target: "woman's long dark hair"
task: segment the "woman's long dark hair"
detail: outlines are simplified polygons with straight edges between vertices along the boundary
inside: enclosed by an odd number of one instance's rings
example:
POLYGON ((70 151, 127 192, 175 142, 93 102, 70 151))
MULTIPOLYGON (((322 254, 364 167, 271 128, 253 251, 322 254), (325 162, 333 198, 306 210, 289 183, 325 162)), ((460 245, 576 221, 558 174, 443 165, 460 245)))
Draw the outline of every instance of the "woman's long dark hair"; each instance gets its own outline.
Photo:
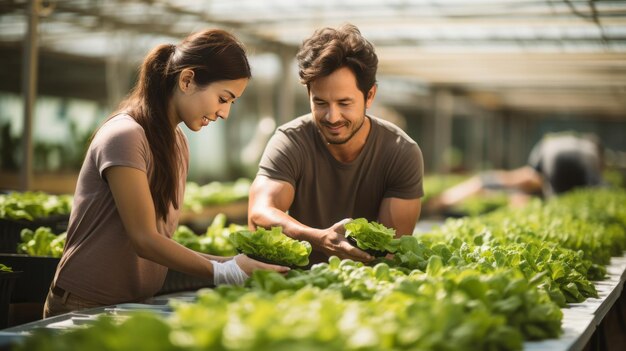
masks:
POLYGON ((179 145, 176 134, 176 127, 172 125, 167 115, 167 107, 181 71, 185 69, 193 70, 195 84, 202 88, 213 82, 224 80, 233 80, 252 77, 244 47, 235 37, 226 31, 214 29, 200 32, 190 35, 177 45, 160 45, 153 49, 143 61, 137 83, 126 99, 121 103, 116 113, 110 117, 122 112, 128 114, 140 124, 145 131, 152 154, 153 162, 152 173, 149 182, 157 217, 166 221, 170 203, 176 208, 179 208, 177 193, 181 163, 179 145))

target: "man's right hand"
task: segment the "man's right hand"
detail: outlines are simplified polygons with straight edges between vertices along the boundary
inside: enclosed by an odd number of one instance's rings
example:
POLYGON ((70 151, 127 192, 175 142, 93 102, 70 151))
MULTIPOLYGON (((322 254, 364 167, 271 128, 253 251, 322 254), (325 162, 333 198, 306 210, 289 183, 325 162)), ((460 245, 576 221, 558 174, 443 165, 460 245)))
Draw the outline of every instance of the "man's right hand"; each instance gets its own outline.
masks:
POLYGON ((342 259, 349 259, 357 261, 366 262, 372 261, 375 258, 369 254, 350 244, 345 237, 345 229, 344 224, 348 223, 351 219, 345 219, 322 231, 321 249, 327 256, 336 256, 342 259))

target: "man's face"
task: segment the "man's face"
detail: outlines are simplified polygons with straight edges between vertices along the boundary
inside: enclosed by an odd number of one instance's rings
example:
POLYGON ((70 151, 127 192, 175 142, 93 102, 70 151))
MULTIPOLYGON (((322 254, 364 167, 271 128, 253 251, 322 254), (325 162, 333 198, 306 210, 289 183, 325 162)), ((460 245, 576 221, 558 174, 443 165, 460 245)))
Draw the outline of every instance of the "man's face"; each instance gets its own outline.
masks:
POLYGON ((309 86, 309 95, 312 114, 319 129, 326 141, 330 144, 345 144, 359 131, 365 120, 365 110, 370 106, 374 96, 375 88, 374 86, 368 95, 368 100, 364 99, 363 94, 357 87, 356 77, 348 67, 342 67, 331 74, 311 82, 309 86))

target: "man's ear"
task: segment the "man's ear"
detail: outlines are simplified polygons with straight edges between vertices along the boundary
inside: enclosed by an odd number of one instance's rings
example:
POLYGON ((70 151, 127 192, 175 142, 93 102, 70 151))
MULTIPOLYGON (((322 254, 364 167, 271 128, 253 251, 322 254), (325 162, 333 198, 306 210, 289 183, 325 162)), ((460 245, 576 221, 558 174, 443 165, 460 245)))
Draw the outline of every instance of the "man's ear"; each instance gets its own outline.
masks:
POLYGON ((365 103, 365 107, 368 108, 370 107, 373 101, 377 91, 377 84, 374 84, 367 94, 365 103))
POLYGON ((178 85, 182 92, 186 93, 191 91, 193 90, 191 90, 194 84, 194 76, 195 74, 193 70, 189 69, 183 69, 179 75, 178 84, 178 85))

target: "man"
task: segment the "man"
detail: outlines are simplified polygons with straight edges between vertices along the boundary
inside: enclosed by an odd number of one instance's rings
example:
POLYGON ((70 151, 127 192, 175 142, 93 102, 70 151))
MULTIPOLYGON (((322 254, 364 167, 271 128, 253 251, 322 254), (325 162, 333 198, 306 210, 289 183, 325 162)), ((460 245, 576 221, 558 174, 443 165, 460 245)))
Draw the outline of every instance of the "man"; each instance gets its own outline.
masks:
POLYGON ((352 218, 364 217, 395 229, 398 236, 412 234, 421 210, 423 163, 421 151, 416 143, 398 127, 388 122, 366 114, 376 95, 376 73, 378 60, 373 47, 353 25, 345 25, 337 29, 327 28, 316 31, 311 38, 305 40, 297 56, 301 81, 307 87, 311 112, 279 127, 267 145, 259 165, 259 170, 250 190, 248 221, 250 227, 282 226, 283 232, 294 239, 310 241, 314 250, 309 260, 313 263, 325 261, 331 255, 367 262, 374 258, 350 244, 344 236, 344 224, 352 218))
POLYGON ((588 187, 602 185, 603 157, 603 148, 596 136, 591 134, 578 135, 570 132, 560 132, 546 135, 534 146, 530 154, 527 165, 511 170, 497 170, 484 172, 448 189, 438 196, 429 201, 428 207, 434 211, 439 211, 458 204, 470 197, 488 190, 512 190, 521 192, 511 197, 511 204, 524 205, 532 195, 540 195, 546 198, 558 195, 579 187, 588 187))
POLYGON ((542 178, 542 189, 544 196, 548 197, 563 193, 577 187, 588 186, 596 186, 602 184, 603 156, 603 148, 596 136, 591 134, 577 136, 571 133, 549 134, 541 140, 533 149, 529 157, 529 164, 542 178))

